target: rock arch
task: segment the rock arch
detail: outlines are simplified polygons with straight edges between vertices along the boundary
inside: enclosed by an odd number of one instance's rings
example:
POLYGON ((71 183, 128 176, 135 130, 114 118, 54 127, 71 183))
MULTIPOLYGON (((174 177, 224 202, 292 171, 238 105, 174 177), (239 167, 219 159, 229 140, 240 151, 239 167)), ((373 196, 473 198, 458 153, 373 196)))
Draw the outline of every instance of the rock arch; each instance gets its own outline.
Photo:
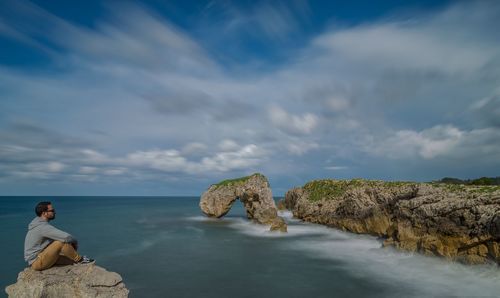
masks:
POLYGON ((203 213, 210 217, 220 218, 227 214, 236 200, 239 199, 243 204, 246 211, 247 218, 251 219, 260 224, 271 225, 270 230, 278 230, 286 233, 287 227, 285 221, 277 215, 277 210, 267 178, 261 174, 257 173, 252 175, 235 179, 225 180, 211 186, 202 194, 199 205, 203 213))

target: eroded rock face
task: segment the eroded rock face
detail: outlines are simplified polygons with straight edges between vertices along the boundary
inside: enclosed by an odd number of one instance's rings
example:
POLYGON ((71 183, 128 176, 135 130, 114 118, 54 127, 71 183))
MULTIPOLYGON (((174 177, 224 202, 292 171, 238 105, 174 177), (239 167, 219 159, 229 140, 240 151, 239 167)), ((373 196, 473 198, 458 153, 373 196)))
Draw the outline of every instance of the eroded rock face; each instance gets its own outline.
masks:
POLYGON ((128 297, 129 290, 126 288, 120 275, 114 272, 110 272, 94 264, 74 264, 76 265, 61 266, 53 267, 43 271, 36 271, 28 267, 24 271, 20 272, 16 283, 7 287, 6 292, 9 297, 58 297, 71 298, 78 297, 87 298, 96 297, 116 297, 114 298, 128 297))
POLYGON ((260 174, 253 174, 253 175, 236 179, 226 180, 210 186, 208 190, 202 194, 199 205, 203 213, 208 216, 220 218, 227 214, 231 208, 234 202, 238 199, 243 203, 247 217, 261 224, 271 225, 271 230, 277 230, 285 232, 287 227, 285 222, 282 218, 278 216, 277 211, 270 187, 267 178, 260 174))
POLYGON ((500 188, 481 186, 454 186, 420 183, 403 183, 357 180, 338 181, 332 180, 318 180, 309 183, 302 187, 292 189, 287 192, 285 198, 285 206, 293 212, 294 216, 303 220, 339 228, 352 232, 376 235, 385 238, 384 245, 425 254, 439 256, 469 264, 477 264, 491 262, 500 263, 500 188))

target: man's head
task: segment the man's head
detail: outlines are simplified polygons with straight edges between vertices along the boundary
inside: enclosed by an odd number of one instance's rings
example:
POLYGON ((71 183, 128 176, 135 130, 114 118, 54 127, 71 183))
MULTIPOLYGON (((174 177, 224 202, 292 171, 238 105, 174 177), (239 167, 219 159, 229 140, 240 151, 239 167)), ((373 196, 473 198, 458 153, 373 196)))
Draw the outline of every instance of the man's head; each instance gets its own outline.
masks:
POLYGON ((51 202, 39 202, 35 208, 35 212, 38 217, 41 217, 47 220, 48 221, 55 219, 55 214, 56 214, 55 210, 52 205, 51 202))

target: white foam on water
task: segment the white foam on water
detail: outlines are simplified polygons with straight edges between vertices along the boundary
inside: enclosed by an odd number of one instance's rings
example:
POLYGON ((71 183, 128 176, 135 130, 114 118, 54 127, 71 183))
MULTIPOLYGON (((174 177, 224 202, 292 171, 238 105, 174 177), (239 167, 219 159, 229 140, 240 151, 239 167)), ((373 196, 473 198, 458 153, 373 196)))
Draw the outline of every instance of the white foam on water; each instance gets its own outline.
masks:
POLYGON ((296 219, 293 217, 293 213, 291 211, 285 210, 279 210, 278 212, 278 216, 280 216, 284 218, 286 220, 297 220, 298 222, 298 219, 296 219))
POLYGON ((352 275, 361 278, 374 279, 383 284, 387 284, 400 289, 399 295, 403 294, 407 297, 465 297, 500 297, 500 269, 496 266, 470 266, 448 261, 435 257, 429 257, 388 248, 382 248, 379 240, 372 236, 355 234, 320 225, 302 222, 285 215, 288 226, 288 233, 270 232, 268 226, 257 224, 243 218, 220 219, 230 223, 229 227, 235 229, 239 232, 252 237, 276 237, 287 238, 280 245, 285 249, 300 251, 312 258, 321 259, 327 262, 331 260, 333 265, 341 267, 352 275))
POLYGON ((339 240, 345 238, 346 238, 345 233, 322 226, 318 225, 305 224, 298 220, 294 219, 286 221, 288 225, 287 232, 285 233, 277 231, 270 231, 269 226, 255 223, 245 218, 223 218, 219 220, 229 223, 229 227, 234 229, 243 234, 254 237, 279 238, 290 238, 304 236, 331 237, 330 238, 339 240))
POLYGON ((197 216, 191 216, 183 218, 189 221, 205 222, 206 221, 213 221, 220 220, 217 218, 213 218, 201 215, 197 216))
POLYGON ((294 218, 291 212, 285 212, 283 217, 288 225, 287 229, 288 233, 284 233, 276 231, 270 231, 268 225, 259 224, 242 217, 230 218, 226 217, 218 219, 229 224, 229 227, 234 229, 243 234, 254 237, 269 237, 290 238, 304 236, 312 236, 340 240, 349 238, 346 233, 320 225, 306 223, 298 219, 294 218))
MULTIPOLYGON (((412 288, 417 292, 416 296, 483 296, 498 297, 500 293, 500 271, 497 266, 469 266, 446 261, 435 257, 430 257, 382 248, 380 241, 370 236, 358 235, 327 228, 330 232, 326 232, 327 236, 312 240, 294 239, 283 244, 288 248, 286 249, 302 251, 312 258, 331 260, 337 264, 340 262, 342 267, 354 276, 375 279, 380 282, 392 285, 401 285, 402 290, 412 288), (344 235, 339 237, 339 233, 344 235)), ((314 224, 310 228, 324 230, 314 224)))

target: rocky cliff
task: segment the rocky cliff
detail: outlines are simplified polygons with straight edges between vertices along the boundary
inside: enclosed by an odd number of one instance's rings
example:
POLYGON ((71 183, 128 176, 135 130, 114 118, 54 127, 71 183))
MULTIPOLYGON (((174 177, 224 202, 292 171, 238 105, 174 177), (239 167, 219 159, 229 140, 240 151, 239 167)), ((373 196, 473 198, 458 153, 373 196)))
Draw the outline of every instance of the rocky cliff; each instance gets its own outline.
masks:
POLYGON ((20 272, 16 283, 7 287, 6 292, 9 297, 28 297, 32 298, 37 297, 55 297, 59 298, 92 297, 116 297, 114 298, 128 297, 129 290, 126 288, 120 275, 116 273, 108 271, 94 264, 77 264, 73 265, 53 267, 43 271, 36 271, 28 267, 24 271, 20 272))
POLYGON ((302 187, 292 189, 287 192, 284 201, 287 208, 292 211, 294 216, 305 221, 322 224, 356 233, 363 233, 375 235, 384 239, 384 245, 425 254, 439 256, 469 264, 478 264, 492 262, 500 264, 500 186, 471 186, 424 183, 372 181, 355 179, 342 181, 336 180, 317 180, 309 182, 302 187))
POLYGON ((286 232, 287 228, 285 221, 277 215, 277 211, 275 203, 272 196, 272 192, 266 177, 260 174, 252 174, 254 175, 235 179, 225 180, 210 186, 207 191, 202 194, 199 205, 203 213, 208 216, 220 218, 227 214, 231 208, 234 202, 238 199, 243 203, 248 218, 253 220, 258 223, 269 225, 271 230, 276 230, 286 232))

